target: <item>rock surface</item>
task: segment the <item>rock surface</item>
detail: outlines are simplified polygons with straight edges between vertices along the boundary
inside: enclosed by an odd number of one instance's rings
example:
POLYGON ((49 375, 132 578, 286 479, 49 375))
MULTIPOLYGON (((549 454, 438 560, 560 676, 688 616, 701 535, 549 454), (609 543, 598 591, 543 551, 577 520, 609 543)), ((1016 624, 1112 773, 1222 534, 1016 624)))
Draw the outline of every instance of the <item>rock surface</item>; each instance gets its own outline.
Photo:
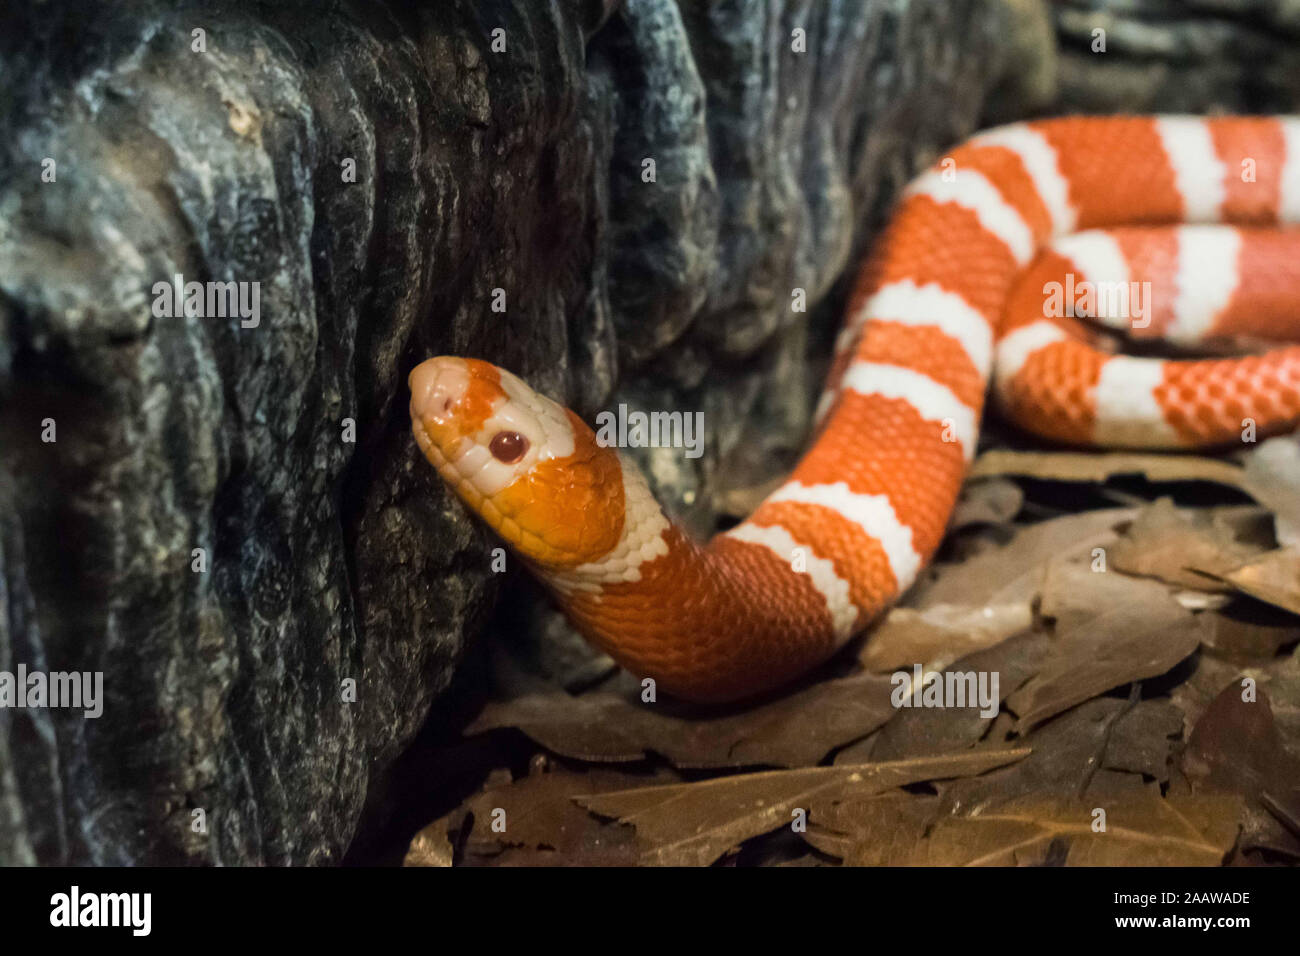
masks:
POLYGON ((1062 0, 1051 5, 1059 41, 1059 91, 1055 109, 1094 112, 1294 112, 1300 105, 1300 3, 1295 0, 1062 0))
POLYGON ((489 565, 493 541, 444 493, 408 437, 404 372, 429 353, 472 353, 511 368, 587 415, 616 402, 706 413, 705 455, 686 461, 678 448, 644 457, 665 497, 701 527, 729 454, 797 447, 820 371, 804 354, 832 320, 833 286, 904 179, 971 128, 998 70, 999 5, 985 0, 808 0, 335 3, 116 4, 89 19, 76 2, 17 0, 0 19, 0 482, 0 670, 103 671, 103 715, 93 720, 67 709, 0 709, 0 863, 323 863, 342 859, 372 782, 410 740, 490 611, 499 584, 489 565), (168 314, 155 283, 258 282, 258 315, 168 314), (810 313, 793 310, 793 289, 804 289, 810 313))

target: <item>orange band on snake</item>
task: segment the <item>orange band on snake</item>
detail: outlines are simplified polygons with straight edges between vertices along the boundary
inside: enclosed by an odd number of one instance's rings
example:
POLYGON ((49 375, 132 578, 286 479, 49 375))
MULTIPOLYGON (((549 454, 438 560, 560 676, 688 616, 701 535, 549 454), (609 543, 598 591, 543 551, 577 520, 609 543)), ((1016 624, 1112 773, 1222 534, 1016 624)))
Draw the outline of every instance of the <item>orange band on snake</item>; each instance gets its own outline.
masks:
POLYGON ((410 373, 412 429, 423 452, 451 487, 526 560, 585 636, 633 672, 682 697, 713 702, 738 698, 779 686, 825 660, 907 589, 940 543, 976 442, 987 381, 1005 413, 1026 429, 1054 440, 1096 446, 1179 448, 1237 442, 1248 421, 1261 436, 1300 424, 1300 346, 1240 358, 1200 360, 1133 358, 1101 350, 1094 327, 1106 324, 1184 344, 1244 336, 1264 342, 1300 335, 1300 118, 1061 118, 1014 125, 977 135, 909 187, 861 272, 819 410, 818 437, 792 475, 748 520, 701 547, 666 519, 636 467, 612 448, 601 447, 583 421, 506 372, 481 361, 440 356, 410 373))

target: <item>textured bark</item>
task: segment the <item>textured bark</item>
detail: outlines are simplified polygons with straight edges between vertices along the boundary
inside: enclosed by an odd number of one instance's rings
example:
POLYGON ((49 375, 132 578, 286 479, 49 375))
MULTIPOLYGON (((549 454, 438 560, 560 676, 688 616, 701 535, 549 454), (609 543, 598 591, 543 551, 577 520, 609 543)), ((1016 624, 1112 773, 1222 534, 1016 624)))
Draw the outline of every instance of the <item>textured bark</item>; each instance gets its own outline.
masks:
POLYGON ((0 499, 0 669, 104 671, 106 705, 98 720, 64 710, 0 709, 0 863, 322 863, 342 858, 372 780, 409 742, 493 605, 492 541, 441 488, 409 439, 404 374, 430 353, 474 354, 510 368, 586 415, 618 402, 706 413, 708 445, 698 461, 670 449, 643 455, 667 503, 702 528, 731 460, 768 458, 801 443, 822 363, 807 360, 831 322, 836 285, 908 175, 976 125, 985 93, 999 76, 1003 5, 989 0, 628 0, 623 5, 582 0, 177 4, 10 0, 0 19, 0 499), (187 280, 260 282, 261 320, 153 315, 151 288, 180 272, 187 280), (805 289, 813 314, 791 310, 793 289, 805 289), (55 160, 56 181, 42 182, 43 159, 55 160), (794 30, 806 30, 806 53, 791 48, 794 30), (193 571, 194 549, 205 550, 207 571, 193 571))

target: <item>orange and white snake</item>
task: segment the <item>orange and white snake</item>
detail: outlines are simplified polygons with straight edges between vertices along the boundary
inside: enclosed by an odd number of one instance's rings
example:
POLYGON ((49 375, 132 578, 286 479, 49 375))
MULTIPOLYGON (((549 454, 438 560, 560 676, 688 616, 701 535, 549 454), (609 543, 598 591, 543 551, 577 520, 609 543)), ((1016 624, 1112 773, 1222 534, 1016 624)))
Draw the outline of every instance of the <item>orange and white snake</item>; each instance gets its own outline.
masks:
POLYGON ((710 702, 740 698, 782 684, 828 658, 908 588, 939 544, 975 448, 988 377, 1005 415, 1034 434, 1073 444, 1165 448, 1222 445, 1300 425, 1300 345, 1212 360, 1166 360, 1115 355, 1099 347, 1096 323, 1189 345, 1228 336, 1267 342, 1300 337, 1300 229, 1300 164, 1300 118, 1169 117, 1064 118, 1011 125, 976 135, 910 184, 863 268, 835 354, 819 413, 817 438, 793 473, 745 522, 701 546, 666 518, 637 468, 612 448, 602 447, 584 421, 505 371, 480 360, 438 356, 410 372, 412 430, 422 451, 456 493, 503 538, 549 588, 578 629, 624 666, 678 696, 710 702))

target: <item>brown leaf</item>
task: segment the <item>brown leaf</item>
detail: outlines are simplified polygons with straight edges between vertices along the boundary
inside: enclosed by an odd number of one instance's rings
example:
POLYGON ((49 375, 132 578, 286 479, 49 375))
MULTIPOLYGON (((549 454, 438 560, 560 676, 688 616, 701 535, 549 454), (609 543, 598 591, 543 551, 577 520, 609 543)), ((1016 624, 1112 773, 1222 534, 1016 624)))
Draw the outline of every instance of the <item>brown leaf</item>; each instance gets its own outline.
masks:
POLYGON ((1300 757, 1300 648, 1296 648, 1288 659, 1268 668, 1265 674, 1272 699, 1272 711, 1284 745, 1300 757))
POLYGON ((1248 484, 1248 492, 1258 501, 1274 512, 1277 542, 1285 547, 1300 549, 1300 434, 1272 438, 1261 443, 1245 456, 1245 473, 1248 484))
POLYGON ((1294 616, 1272 606, 1263 604, 1248 604, 1239 601, 1225 609, 1206 613, 1201 616, 1207 628, 1203 641, 1206 647, 1212 648, 1217 656, 1236 662, 1266 663, 1274 658, 1282 647, 1300 641, 1300 621, 1294 616))
POLYGON ((1221 864, 1236 841, 1240 798, 1222 795, 1161 798, 1157 787, 1147 787, 1099 802, 1036 794, 1018 798, 968 816, 944 818, 935 824, 928 837, 918 845, 911 863, 954 866, 1062 864, 1072 866, 1213 866, 1221 864), (1093 832, 1096 808, 1105 811, 1105 832, 1093 832))
POLYGON ((634 825, 643 863, 663 865, 708 865, 745 840, 790 824, 794 808, 807 809, 813 801, 874 794, 915 782, 977 774, 1025 757, 1027 749, 964 753, 888 763, 809 768, 722 777, 696 783, 644 788, 574 798, 579 804, 600 815, 634 825))
POLYGON ((1095 802, 1143 787, 1145 776, 1162 782, 1168 778, 1173 751, 1182 729, 1181 713, 1167 701, 1155 700, 1138 701, 1135 705, 1117 698, 1102 697, 1084 703, 1034 729, 1017 743, 1033 750, 1026 759, 976 778, 955 781, 941 786, 945 812, 965 814, 1034 792, 1062 797, 1083 795, 1095 802))
POLYGON ((1239 682, 1228 686, 1211 702, 1194 727, 1183 756, 1182 767, 1194 788, 1238 792, 1248 799, 1251 807, 1243 846, 1262 846, 1300 858, 1300 840, 1286 828, 1286 820, 1300 818, 1300 759, 1284 749, 1266 692, 1257 688, 1254 700, 1243 700, 1244 690, 1239 682))
POLYGON ((1014 482, 1000 477, 965 482, 949 523, 949 531, 975 524, 1006 524, 1016 517, 1024 502, 1024 491, 1014 482))
POLYGON ((471 734, 501 727, 516 727, 540 744, 558 754, 584 760, 636 760, 653 750, 680 767, 806 766, 818 763, 829 751, 862 737, 891 718, 896 712, 890 701, 892 686, 888 677, 862 674, 839 679, 818 681, 799 690, 761 704, 713 712, 673 702, 646 703, 608 692, 596 692, 576 697, 560 694, 529 695, 507 702, 490 704, 465 732, 471 734))
POLYGON ((1195 617, 1170 597, 1166 586, 1109 572, 1097 573, 1082 565, 1053 564, 1044 592, 1042 613, 1059 621, 1055 653, 1038 674, 1007 700, 1008 706, 1020 716, 1019 728, 1029 728, 1079 703, 1119 686, 1165 673, 1198 649, 1202 627, 1195 617))
POLYGON ((1170 695, 1173 702, 1184 714, 1184 733, 1189 736, 1195 723, 1214 698, 1227 686, 1239 682, 1242 670, 1236 665, 1202 653, 1193 660, 1194 667, 1183 682, 1173 688, 1170 695))
POLYGON ((1154 482, 1195 480, 1211 482, 1247 491, 1247 480, 1242 468, 1221 460, 1194 456, 1147 453, 1027 452, 996 450, 979 455, 968 474, 969 478, 1003 475, 1013 475, 1052 480, 1080 482, 1101 482, 1118 475, 1139 474, 1154 482))
POLYGON ((637 852, 630 830, 600 822, 573 804, 574 795, 625 787, 630 777, 604 772, 578 774, 554 770, 534 773, 512 783, 487 789, 470 800, 464 809, 473 816, 473 827, 466 845, 467 862, 521 865, 630 865, 636 862, 637 852))
POLYGON ((1012 635, 1029 629, 1034 619, 1028 600, 976 608, 937 604, 922 611, 895 606, 869 636, 859 656, 859 661, 868 671, 886 673, 920 663, 931 669, 939 669, 964 656, 1000 643, 1012 635))
POLYGON ((1235 681, 1219 693, 1198 720, 1188 741, 1182 765, 1190 780, 1217 790, 1234 790, 1256 797, 1271 779, 1277 781, 1287 790, 1300 785, 1300 763, 1284 751, 1276 728, 1268 695, 1262 688, 1256 688, 1254 700, 1243 699, 1247 691, 1235 681))
POLYGON ((1197 571, 1226 572, 1241 565, 1258 552, 1237 542, 1230 526, 1223 522, 1213 522, 1213 512, 1197 512, 1177 509, 1170 499, 1163 498, 1141 510, 1125 533, 1108 551, 1110 567, 1131 574, 1154 578, 1170 583, 1205 591, 1226 590, 1228 585, 1218 582, 1197 571))
POLYGON ((1139 701, 1131 711, 1122 710, 1112 726, 1100 760, 1102 766, 1109 769, 1143 775, 1162 783, 1169 779, 1171 767, 1177 744, 1181 742, 1183 723, 1183 713, 1168 699, 1158 698, 1139 701))
POLYGON ((422 829, 413 837, 402 862, 403 867, 452 867, 454 854, 453 847, 448 835, 452 819, 450 815, 433 822, 422 829))
POLYGON ((1295 614, 1300 614, 1300 550, 1278 549, 1265 554, 1222 575, 1205 568, 1207 574, 1211 574, 1228 583, 1241 592, 1295 614))
POLYGON ((853 797, 824 805, 815 803, 811 812, 809 829, 803 836, 806 842, 823 853, 841 858, 847 866, 891 866, 910 859, 917 845, 937 818, 940 803, 936 796, 893 792, 869 797, 853 797))
POLYGON ((1118 538, 1115 527, 1134 518, 1135 509, 1107 509, 1052 519, 1019 530, 1010 542, 957 564, 932 566, 909 592, 904 601, 905 605, 923 610, 942 605, 978 609, 992 608, 995 616, 1000 617, 1005 607, 1019 608, 1031 604, 1038 594, 1048 562, 1091 552, 1092 548, 1108 546, 1118 538))
MULTIPOLYGON (((978 708, 921 708, 902 708, 896 717, 883 726, 874 739, 869 758, 874 761, 891 760, 954 752, 975 745, 987 732, 992 719, 982 716, 978 708)), ((1043 633, 1025 633, 992 648, 972 654, 949 666, 945 671, 998 674, 999 696, 1003 700, 1036 673, 1043 663, 1050 658, 1051 642, 1043 633)), ((844 753, 837 755, 836 763, 843 762, 844 753)))

